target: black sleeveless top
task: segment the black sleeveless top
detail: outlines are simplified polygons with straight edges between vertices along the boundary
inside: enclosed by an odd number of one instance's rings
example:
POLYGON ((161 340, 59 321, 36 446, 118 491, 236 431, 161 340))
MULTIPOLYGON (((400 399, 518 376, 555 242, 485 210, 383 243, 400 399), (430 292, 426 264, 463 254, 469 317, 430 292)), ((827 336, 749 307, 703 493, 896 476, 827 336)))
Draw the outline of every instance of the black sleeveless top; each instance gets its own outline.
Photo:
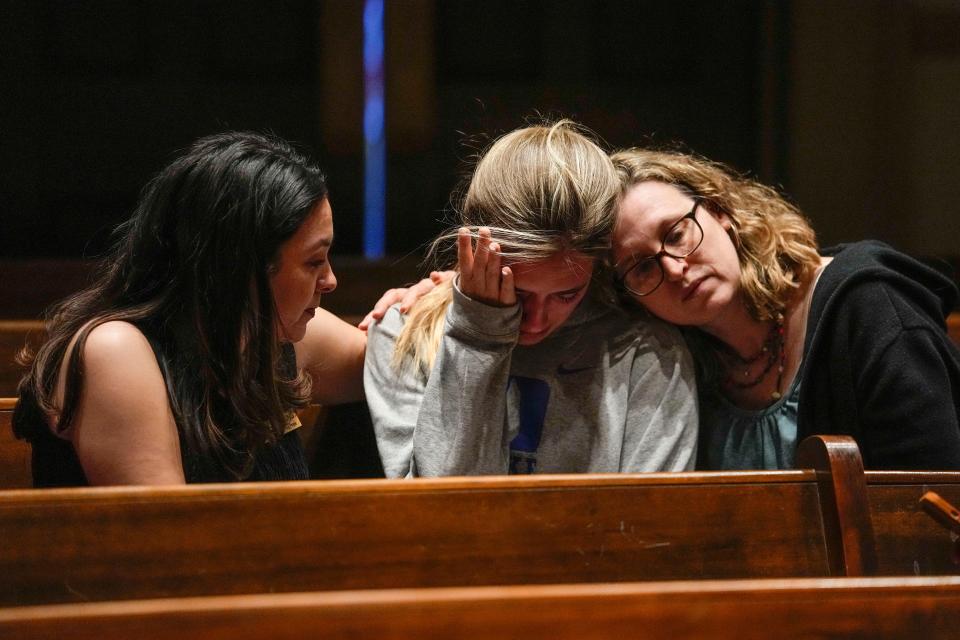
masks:
MULTIPOLYGON (((56 487, 89 486, 87 479, 71 442, 53 434, 44 415, 32 395, 23 395, 19 400, 13 418, 13 432, 31 443, 33 483, 35 487, 56 487)), ((256 454, 251 473, 243 481, 303 480, 309 478, 309 470, 299 433, 296 429, 286 433, 274 445, 262 447, 256 454)), ((234 482, 238 479, 219 461, 201 457, 188 451, 181 433, 180 442, 185 479, 189 483, 234 482)), ((295 353, 292 344, 283 343, 282 372, 291 377, 296 373, 295 353)))

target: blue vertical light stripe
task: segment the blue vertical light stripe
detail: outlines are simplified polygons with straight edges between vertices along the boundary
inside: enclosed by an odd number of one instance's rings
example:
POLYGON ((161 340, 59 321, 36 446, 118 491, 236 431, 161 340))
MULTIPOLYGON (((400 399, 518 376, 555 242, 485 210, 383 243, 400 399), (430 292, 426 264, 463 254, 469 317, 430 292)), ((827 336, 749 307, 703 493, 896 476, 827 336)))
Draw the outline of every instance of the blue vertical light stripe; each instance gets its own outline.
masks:
POLYGON ((377 259, 385 256, 386 174, 386 153, 384 103, 384 0, 365 0, 363 19, 364 107, 363 131, 365 144, 364 155, 364 254, 367 259, 377 259))

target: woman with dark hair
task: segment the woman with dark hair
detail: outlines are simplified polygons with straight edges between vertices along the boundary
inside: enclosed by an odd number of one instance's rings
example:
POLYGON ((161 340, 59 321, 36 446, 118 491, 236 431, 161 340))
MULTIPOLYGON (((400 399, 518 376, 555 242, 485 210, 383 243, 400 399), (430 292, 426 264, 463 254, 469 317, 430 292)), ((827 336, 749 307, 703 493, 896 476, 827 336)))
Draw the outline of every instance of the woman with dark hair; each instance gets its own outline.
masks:
POLYGON ((251 133, 228 133, 202 138, 149 182, 131 219, 118 229, 116 245, 87 289, 54 306, 48 317, 49 339, 37 353, 20 385, 14 430, 32 443, 35 485, 146 484, 307 478, 307 470, 294 411, 313 399, 328 402, 362 398, 362 366, 365 343, 363 333, 317 308, 322 295, 337 287, 328 255, 333 238, 332 216, 325 179, 318 166, 280 139, 251 133))

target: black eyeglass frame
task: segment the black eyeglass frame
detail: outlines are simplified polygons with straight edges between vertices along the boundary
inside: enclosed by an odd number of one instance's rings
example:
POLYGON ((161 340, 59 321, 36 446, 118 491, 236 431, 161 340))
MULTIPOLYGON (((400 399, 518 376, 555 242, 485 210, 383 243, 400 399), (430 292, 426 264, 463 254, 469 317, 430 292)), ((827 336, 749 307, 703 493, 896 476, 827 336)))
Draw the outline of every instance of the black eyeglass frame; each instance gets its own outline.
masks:
POLYGON ((661 238, 661 249, 655 254, 638 259, 627 269, 623 272, 623 276, 617 275, 616 280, 618 285, 636 297, 643 297, 651 295, 661 286, 665 278, 665 273, 661 261, 662 256, 666 256, 676 259, 683 259, 693 254, 703 242, 704 236, 704 231, 696 217, 697 208, 702 204, 702 198, 694 196, 694 203, 690 211, 671 224, 661 238), (700 232, 700 238, 696 245, 688 252, 682 255, 676 255, 665 250, 665 240, 675 228, 688 218, 692 220, 700 232), (635 291, 626 284, 626 280, 630 273, 641 265, 653 260, 660 272, 660 278, 656 285, 646 293, 639 293, 635 291))

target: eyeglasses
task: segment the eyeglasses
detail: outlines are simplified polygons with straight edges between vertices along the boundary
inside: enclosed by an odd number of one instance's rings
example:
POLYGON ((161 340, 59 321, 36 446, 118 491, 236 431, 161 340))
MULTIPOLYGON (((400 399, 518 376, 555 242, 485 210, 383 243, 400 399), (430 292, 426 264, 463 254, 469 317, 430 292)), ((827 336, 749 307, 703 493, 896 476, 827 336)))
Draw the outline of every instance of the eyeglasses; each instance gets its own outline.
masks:
POLYGON ((639 297, 650 295, 661 285, 665 277, 661 260, 664 255, 678 260, 686 258, 698 249, 703 239, 703 230, 696 218, 697 209, 700 204, 700 199, 695 199, 692 210, 671 225, 662 238, 660 251, 653 255, 641 258, 636 261, 617 277, 619 284, 632 294, 639 297))

